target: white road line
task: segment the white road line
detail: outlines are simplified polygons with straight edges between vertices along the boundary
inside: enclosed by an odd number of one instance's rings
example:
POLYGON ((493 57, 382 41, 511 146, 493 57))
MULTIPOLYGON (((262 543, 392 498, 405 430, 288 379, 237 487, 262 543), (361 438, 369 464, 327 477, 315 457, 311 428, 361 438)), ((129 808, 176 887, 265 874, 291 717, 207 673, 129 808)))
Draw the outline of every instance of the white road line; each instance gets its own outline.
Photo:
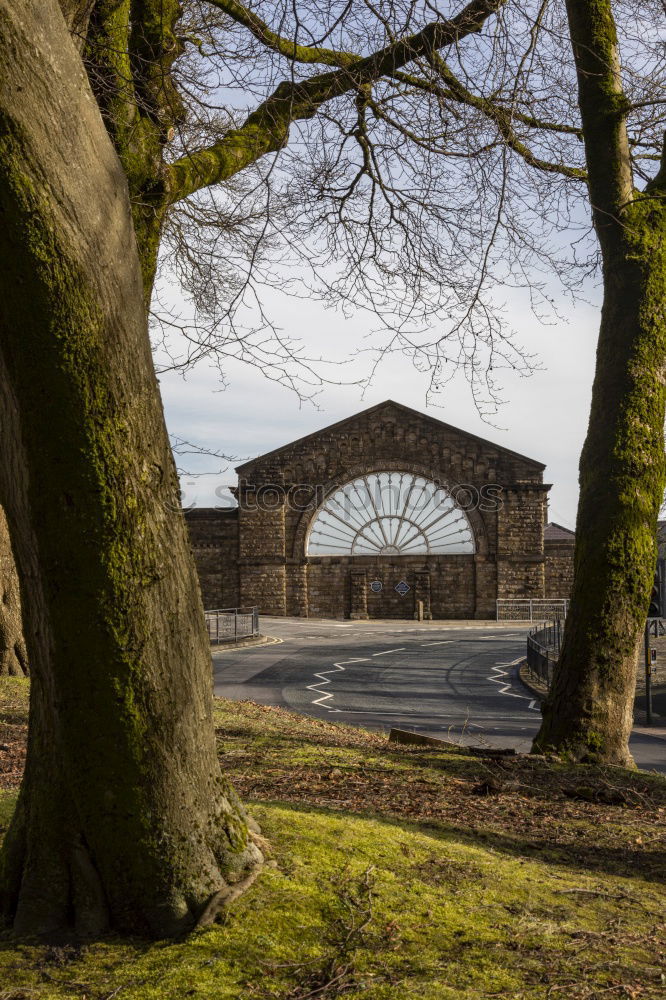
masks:
POLYGON ((308 686, 306 690, 317 691, 322 697, 312 700, 311 704, 316 705, 321 705, 325 700, 332 699, 333 695, 330 693, 321 694, 318 688, 331 683, 330 679, 327 679, 326 675, 338 671, 344 671, 345 667, 339 663, 334 663, 334 670, 330 670, 319 673, 315 673, 314 676, 321 679, 318 683, 308 686))
POLYGON ((306 619, 302 621, 295 621, 291 620, 285 623, 291 627, 303 627, 313 629, 321 629, 323 630, 331 628, 351 628, 358 627, 356 622, 342 623, 329 622, 319 623, 306 619))
POLYGON ((331 683, 331 680, 326 677, 327 674, 345 670, 345 664, 361 662, 370 658, 352 658, 345 661, 334 663, 334 669, 313 674, 315 677, 320 678, 319 682, 315 684, 307 686, 307 690, 315 691, 321 695, 319 698, 312 700, 311 704, 316 705, 320 705, 327 708, 329 712, 339 712, 339 709, 332 709, 327 706, 323 706, 323 702, 333 698, 333 693, 326 693, 322 694, 319 689, 323 686, 331 683))
POLYGON ((429 642, 419 644, 422 646, 433 646, 442 644, 446 644, 455 642, 455 640, 439 640, 441 641, 429 642))
POLYGON ((507 682, 501 679, 508 676, 508 670, 501 669, 504 667, 509 667, 514 665, 514 663, 503 663, 494 665, 491 669, 496 676, 489 676, 485 679, 500 685, 500 694, 529 701, 528 709, 539 711, 536 705, 536 699, 531 699, 527 696, 510 691, 511 681, 507 682))
POLYGON ((405 650, 405 646, 400 648, 392 649, 372 654, 373 657, 384 655, 388 655, 387 654, 405 650))
POLYGON ((504 640, 510 638, 519 637, 519 634, 511 634, 505 635, 497 634, 493 635, 479 636, 475 638, 478 640, 504 640))

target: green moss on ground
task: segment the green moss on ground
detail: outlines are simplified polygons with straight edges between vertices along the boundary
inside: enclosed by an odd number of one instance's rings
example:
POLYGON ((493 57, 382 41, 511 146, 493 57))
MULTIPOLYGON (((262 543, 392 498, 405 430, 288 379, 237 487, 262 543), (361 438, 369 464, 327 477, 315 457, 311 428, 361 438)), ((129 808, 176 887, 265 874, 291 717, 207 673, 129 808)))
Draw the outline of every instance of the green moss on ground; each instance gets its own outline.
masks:
MULTIPOLYGON (((168 1000, 192 996, 216 1000, 296 1000, 345 997, 355 1000, 457 1000, 624 997, 663 998, 665 782, 658 777, 523 758, 501 762, 471 757, 456 749, 449 753, 390 746, 380 735, 253 705, 218 702, 215 714, 225 763, 272 846, 273 858, 251 890, 235 903, 222 924, 177 943, 106 940, 81 947, 43 947, 4 938, 0 944, 0 996, 4 999, 168 1000)), ((0 687, 1 720, 26 710, 21 681, 0 687)), ((0 796, 0 827, 6 827, 16 792, 10 788, 0 796)))

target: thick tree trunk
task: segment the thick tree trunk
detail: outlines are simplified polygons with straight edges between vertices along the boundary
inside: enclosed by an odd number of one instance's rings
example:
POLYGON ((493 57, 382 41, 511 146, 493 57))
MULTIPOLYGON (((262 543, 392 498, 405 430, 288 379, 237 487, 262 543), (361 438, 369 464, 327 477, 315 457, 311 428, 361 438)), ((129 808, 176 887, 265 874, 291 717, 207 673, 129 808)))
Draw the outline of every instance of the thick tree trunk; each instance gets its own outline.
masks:
POLYGON ((666 234, 663 209, 651 219, 643 211, 634 213, 634 241, 628 229, 625 254, 605 267, 605 291, 589 428, 580 463, 580 498, 577 518, 574 586, 561 655, 552 689, 543 708, 544 720, 536 742, 537 747, 565 750, 582 760, 594 759, 616 764, 631 764, 627 742, 632 728, 637 648, 643 631, 656 562, 656 523, 664 487, 664 370, 666 363, 666 332, 663 245, 666 234))
POLYGON ((249 838, 243 809, 218 768, 211 714, 211 668, 198 587, 178 500, 178 486, 151 361, 138 259, 124 174, 108 137, 56 0, 0 0, 0 254, 4 263, 0 303, 0 499, 7 513, 20 577, 32 681, 28 761, 17 809, 0 856, 0 914, 17 931, 53 936, 68 929, 95 934, 107 927, 154 936, 171 935, 191 927, 212 895, 261 857, 249 838))
POLYGON ((9 530, 4 512, 0 506, 0 675, 23 676, 29 673, 27 655, 23 633, 20 593, 18 577, 9 534, 9 530))
POLYGON ((543 724, 535 742, 535 748, 565 750, 580 760, 598 760, 615 764, 632 764, 627 742, 631 731, 637 649, 647 613, 656 559, 656 523, 665 483, 664 416, 666 397, 666 213, 664 171, 643 193, 634 190, 625 120, 628 101, 623 94, 617 41, 610 0, 566 0, 577 73, 593 219, 602 252, 604 296, 589 428, 580 463, 580 499, 577 519, 574 586, 561 656, 543 713, 543 724))

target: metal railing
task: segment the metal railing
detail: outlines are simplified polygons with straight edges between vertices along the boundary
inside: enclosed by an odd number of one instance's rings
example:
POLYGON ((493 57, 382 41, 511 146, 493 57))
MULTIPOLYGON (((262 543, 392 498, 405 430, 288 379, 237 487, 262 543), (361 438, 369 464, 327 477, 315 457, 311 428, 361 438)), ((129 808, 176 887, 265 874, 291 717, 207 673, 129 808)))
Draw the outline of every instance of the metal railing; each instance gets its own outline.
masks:
POLYGON ((206 611, 205 616, 206 625, 210 642, 214 644, 233 642, 240 639, 259 635, 259 619, 257 607, 248 608, 218 609, 206 611))
MULTIPOLYGON (((564 623, 563 619, 557 618, 552 622, 544 624, 530 631, 527 638, 527 665, 529 673, 548 688, 552 681, 554 669, 561 651, 564 623)), ((648 618, 645 625, 644 648, 646 715, 648 725, 652 720, 651 690, 654 667, 654 659, 651 653, 654 649, 651 638, 666 637, 666 618, 648 618)))
POLYGON ((556 618, 552 623, 545 623, 530 632, 527 638, 527 663, 528 671, 537 679, 548 688, 552 680, 554 669, 560 654, 564 624, 560 618, 556 618))
POLYGON ((552 620, 565 619, 568 609, 569 599, 497 599, 496 604, 496 621, 518 621, 541 622, 552 620))

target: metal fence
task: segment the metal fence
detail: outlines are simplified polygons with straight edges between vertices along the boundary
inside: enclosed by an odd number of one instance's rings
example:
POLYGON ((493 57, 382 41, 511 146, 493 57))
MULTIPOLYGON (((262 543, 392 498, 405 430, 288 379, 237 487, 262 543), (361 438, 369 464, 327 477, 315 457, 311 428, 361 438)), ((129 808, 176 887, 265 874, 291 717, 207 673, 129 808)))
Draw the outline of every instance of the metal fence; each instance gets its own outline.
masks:
POLYGON ((218 609, 205 612, 205 620, 210 642, 216 644, 231 642, 244 638, 252 637, 259 635, 259 619, 257 607, 248 608, 218 609))
MULTIPOLYGON (((530 631, 527 640, 527 664, 530 674, 548 687, 552 681, 553 672, 561 651, 564 623, 563 619, 557 618, 552 622, 544 624, 530 631)), ((646 622, 644 644, 645 688, 647 722, 650 724, 652 720, 651 691, 654 662, 651 652, 655 652, 656 639, 666 637, 666 618, 648 618, 646 622)))
POLYGON ((560 654, 564 624, 560 618, 556 618, 551 624, 544 624, 530 632, 527 639, 527 663, 528 671, 537 679, 548 688, 552 680, 554 669, 560 654))
POLYGON ((541 622, 564 619, 568 611, 569 601, 565 599, 497 599, 496 604, 496 615, 497 621, 518 621, 541 622))

